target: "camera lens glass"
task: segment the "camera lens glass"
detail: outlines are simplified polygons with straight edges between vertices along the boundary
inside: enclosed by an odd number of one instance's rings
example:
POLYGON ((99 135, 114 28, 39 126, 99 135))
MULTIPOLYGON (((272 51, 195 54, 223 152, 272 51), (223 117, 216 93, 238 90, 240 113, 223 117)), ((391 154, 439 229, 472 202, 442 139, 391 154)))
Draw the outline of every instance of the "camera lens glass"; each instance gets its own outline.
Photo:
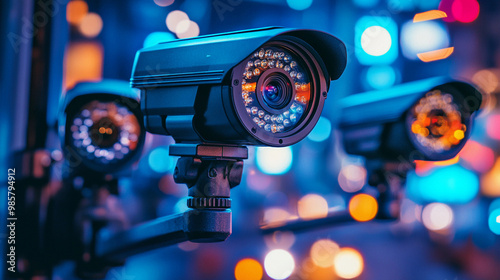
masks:
POLYGON ((80 155, 95 163, 106 164, 117 162, 125 158, 137 149, 141 131, 138 119, 126 106, 113 102, 109 102, 91 101, 80 108, 70 121, 71 139, 73 146, 80 155))
POLYGON ((276 109, 281 109, 285 108, 290 101, 292 97, 293 91, 291 84, 287 80, 287 79, 284 75, 280 73, 276 73, 269 76, 263 84, 262 86, 261 93, 263 97, 264 102, 270 107, 276 109))
POLYGON ((418 143, 425 147, 430 149, 435 152, 443 152, 448 151, 460 143, 465 138, 465 134, 467 127, 463 119, 458 106, 455 102, 451 94, 441 92, 440 90, 434 90, 427 93, 410 111, 410 116, 408 122, 411 131, 418 143))
POLYGON ((302 57, 293 50, 276 44, 269 44, 260 49, 248 58, 245 62, 245 68, 242 79, 242 98, 249 116, 257 126, 272 134, 288 132, 296 128, 306 116, 306 112, 310 109, 312 101, 311 76, 302 57))

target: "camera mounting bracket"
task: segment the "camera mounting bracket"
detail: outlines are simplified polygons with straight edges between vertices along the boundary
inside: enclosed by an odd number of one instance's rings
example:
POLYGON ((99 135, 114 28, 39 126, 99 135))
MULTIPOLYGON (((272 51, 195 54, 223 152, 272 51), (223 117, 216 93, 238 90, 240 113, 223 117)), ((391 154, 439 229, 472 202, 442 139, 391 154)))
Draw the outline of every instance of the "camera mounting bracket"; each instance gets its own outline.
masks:
POLYGON ((248 158, 248 149, 243 146, 237 146, 197 144, 175 144, 170 146, 170 155, 179 156, 173 179, 178 183, 186 184, 189 188, 188 211, 156 219, 123 231, 108 235, 101 234, 96 243, 96 253, 98 258, 108 262, 115 262, 120 261, 128 257, 148 250, 179 243, 186 241, 200 242, 218 242, 226 240, 231 233, 231 210, 230 189, 239 185, 242 176, 243 166, 243 160, 248 158))

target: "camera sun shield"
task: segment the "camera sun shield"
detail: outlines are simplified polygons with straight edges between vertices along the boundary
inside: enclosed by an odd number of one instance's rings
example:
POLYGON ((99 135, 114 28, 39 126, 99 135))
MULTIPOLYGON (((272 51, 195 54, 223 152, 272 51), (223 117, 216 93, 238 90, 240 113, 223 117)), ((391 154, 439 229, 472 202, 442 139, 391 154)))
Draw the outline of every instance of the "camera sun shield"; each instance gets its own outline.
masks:
POLYGON ((223 144, 285 146, 293 144, 303 139, 312 130, 321 112, 331 81, 340 77, 346 65, 346 52, 344 44, 335 37, 319 31, 278 28, 266 28, 204 36, 164 43, 138 51, 131 80, 132 86, 141 89, 141 103, 146 129, 153 133, 171 135, 179 143, 218 143, 223 144))

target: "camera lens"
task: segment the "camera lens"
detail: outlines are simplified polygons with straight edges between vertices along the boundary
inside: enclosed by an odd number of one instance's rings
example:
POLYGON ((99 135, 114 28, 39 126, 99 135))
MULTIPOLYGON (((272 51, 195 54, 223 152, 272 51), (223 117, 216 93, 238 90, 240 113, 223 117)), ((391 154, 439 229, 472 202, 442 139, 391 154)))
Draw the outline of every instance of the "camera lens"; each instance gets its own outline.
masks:
POLYGON ((291 99, 293 92, 291 85, 287 80, 286 76, 280 73, 276 73, 267 77, 266 81, 263 84, 261 91, 263 99, 268 106, 272 108, 277 110, 282 109, 287 106, 291 99))
POLYGON ((456 103, 452 95, 438 90, 434 90, 427 93, 409 112, 408 126, 414 138, 421 145, 435 152, 445 152, 460 144, 464 140, 467 129, 469 129, 465 123, 456 103))
POLYGON ((114 145, 118 140, 119 133, 119 129, 110 118, 104 117, 99 120, 95 123, 93 125, 90 130, 90 137, 92 141, 102 147, 108 148, 114 145))

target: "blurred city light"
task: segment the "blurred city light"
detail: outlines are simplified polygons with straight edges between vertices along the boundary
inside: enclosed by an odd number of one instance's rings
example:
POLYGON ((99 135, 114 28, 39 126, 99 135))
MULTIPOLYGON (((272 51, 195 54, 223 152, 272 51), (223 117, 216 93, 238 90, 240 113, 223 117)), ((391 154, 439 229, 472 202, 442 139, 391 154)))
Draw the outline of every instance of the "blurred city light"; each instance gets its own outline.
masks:
POLYGON ((268 248, 273 249, 287 249, 291 247, 295 242, 295 236, 292 232, 286 231, 276 231, 271 236, 267 235, 263 238, 268 248))
POLYGON ((285 279, 289 277, 293 272, 295 268, 295 262, 293 257, 288 251, 281 249, 276 249, 269 252, 266 256, 264 262, 264 267, 266 272, 270 278, 277 280, 285 279))
POLYGON ((500 195, 500 157, 498 158, 497 158, 493 168, 483 175, 481 179, 481 193, 486 196, 493 197, 499 197, 500 195))
POLYGON ((298 214, 300 218, 308 220, 313 219, 326 217, 328 214, 328 205, 326 200, 322 196, 315 194, 308 194, 300 199, 298 202, 298 214))
POLYGON ((170 5, 174 3, 174 0, 154 0, 155 4, 159 5, 157 6, 165 7, 170 5))
POLYGON ((98 14, 94 13, 89 13, 84 16, 79 25, 79 29, 80 33, 86 37, 91 38, 95 37, 99 35, 103 27, 103 22, 101 18, 98 14))
POLYGON ((464 160, 466 164, 476 171, 483 173, 489 170, 493 166, 495 159, 495 155, 494 151, 490 148, 479 143, 473 140, 470 140, 469 139, 460 153, 460 158, 464 160))
POLYGON ((397 58, 398 54, 398 32, 396 23, 389 17, 383 17, 365 16, 358 20, 355 26, 355 54, 361 64, 365 65, 378 64, 390 64, 397 58))
POLYGON ((472 81, 478 86, 485 92, 489 94, 494 92, 499 89, 500 70, 496 69, 482 69, 475 73, 472 78, 472 81))
POLYGON ((174 158, 169 155, 168 145, 164 147, 158 147, 152 150, 149 155, 148 158, 148 163, 151 169, 152 170, 158 173, 162 173, 173 172, 173 171, 175 167, 175 163, 174 158))
POLYGON ((179 23, 176 28, 176 33, 177 37, 181 39, 185 38, 189 38, 198 36, 200 34, 200 30, 198 25, 196 22, 192 21, 188 21, 184 20, 179 23))
POLYGON ((448 205, 441 203, 431 203, 424 207, 422 214, 422 222, 426 228, 432 231, 439 231, 447 229, 451 226, 454 218, 452 209, 448 205))
POLYGON ((187 201, 188 199, 187 197, 183 197, 182 199, 181 197, 175 205, 174 208, 174 212, 177 213, 181 213, 185 212, 189 209, 187 205, 187 201))
POLYGON ((437 50, 425 52, 417 54, 418 57, 421 61, 426 62, 430 62, 445 59, 449 57, 453 52, 454 51, 454 47, 447 47, 449 48, 445 48, 437 50))
POLYGON ((464 168, 457 164, 449 166, 441 167, 437 167, 430 172, 421 177, 414 172, 410 172, 407 177, 407 196, 417 202, 432 202, 455 203, 463 204, 469 202, 475 198, 479 191, 479 177, 473 172, 464 168))
POLYGON ((357 194, 350 199, 349 206, 349 212, 353 219, 360 222, 364 222, 372 220, 376 215, 378 211, 378 203, 374 197, 367 194, 357 194))
POLYGON ((275 226, 280 224, 284 224, 290 217, 290 213, 285 210, 280 208, 274 207, 275 208, 270 208, 265 210, 264 212, 263 219, 263 223, 265 224, 269 224, 275 226))
POLYGON ((103 53, 102 44, 95 42, 77 42, 69 44, 69 45, 66 51, 64 62, 64 77, 65 89, 69 89, 79 82, 84 81, 98 81, 102 79, 103 59, 103 53))
POLYGON ((423 13, 418 13, 414 16, 413 21, 414 23, 418 22, 427 21, 448 17, 447 16, 447 14, 445 12, 438 10, 429 10, 431 11, 421 12, 423 13))
POLYGON ((153 46, 163 42, 167 42, 175 39, 175 37, 172 33, 166 32, 151 32, 145 39, 143 45, 144 48, 153 46))
POLYGON ((418 218, 420 215, 421 207, 409 199, 406 198, 402 200, 400 208, 400 221, 404 223, 409 224, 414 222, 418 220, 418 218))
POLYGON ((488 223, 490 229, 494 234, 499 235, 500 235, 500 209, 495 209, 497 210, 494 210, 489 214, 488 223))
POLYGON ((286 0, 287 3, 289 7, 295 10, 304 10, 310 7, 313 1, 314 0, 286 0))
POLYGON ((403 55, 407 58, 414 60, 418 59, 418 54, 441 49, 449 47, 450 43, 449 35, 444 24, 434 21, 427 21, 414 23, 413 21, 409 21, 402 25, 401 34, 401 47, 403 55))
POLYGON ((320 117, 316 125, 307 137, 312 141, 317 142, 321 142, 327 140, 330 136, 332 128, 331 123, 328 119, 324 117, 320 117))
POLYGON ((398 75, 395 68, 391 66, 387 65, 375 65, 369 67, 366 72, 366 79, 367 83, 371 89, 383 89, 388 88, 392 86, 396 83, 398 75))
POLYGON ((353 0, 353 3, 358 6, 364 8, 369 8, 374 6, 378 4, 379 0, 353 0))
POLYGON ((346 248, 341 248, 339 252, 336 255, 334 259, 334 268, 337 275, 343 278, 348 279, 352 279, 358 277, 363 271, 364 267, 364 263, 362 255, 356 250, 352 248, 346 248))
POLYGON ((500 114, 496 114, 488 117, 488 118, 486 126, 486 131, 489 137, 495 140, 500 140, 500 114))
POLYGON ((290 170, 293 162, 293 152, 291 147, 276 148, 270 147, 256 147, 256 162, 258 169, 262 172, 266 174, 274 175, 278 175, 286 173, 290 170))
POLYGON ((237 263, 235 267, 234 274, 236 280, 258 280, 262 279, 263 275, 263 269, 260 263, 254 259, 248 258, 246 258, 241 260, 237 263))
POLYGON ((68 22, 69 23, 73 25, 78 25, 83 19, 88 12, 88 6, 86 2, 81 0, 74 0, 76 1, 72 1, 68 2, 66 9, 66 18, 68 22))
POLYGON ((364 185, 365 185, 366 181, 367 172, 364 166, 350 164, 341 168, 338 177, 338 182, 340 187, 346 192, 352 193, 361 190, 364 185))
POLYGON ((187 20, 189 21, 189 17, 188 16, 185 12, 178 10, 174 10, 169 13, 166 18, 166 23, 167 27, 170 31, 175 33, 177 28, 177 25, 181 22, 187 20))
POLYGON ((334 263, 334 259, 336 255, 340 250, 339 245, 333 241, 329 239, 320 239, 313 244, 311 248, 310 253, 311 258, 315 265, 322 267, 331 267, 334 263))
POLYGON ((456 20, 465 23, 469 23, 475 20, 476 20, 479 15, 480 8, 479 4, 477 0, 454 0, 452 4, 451 11, 452 9, 453 16, 456 20))

